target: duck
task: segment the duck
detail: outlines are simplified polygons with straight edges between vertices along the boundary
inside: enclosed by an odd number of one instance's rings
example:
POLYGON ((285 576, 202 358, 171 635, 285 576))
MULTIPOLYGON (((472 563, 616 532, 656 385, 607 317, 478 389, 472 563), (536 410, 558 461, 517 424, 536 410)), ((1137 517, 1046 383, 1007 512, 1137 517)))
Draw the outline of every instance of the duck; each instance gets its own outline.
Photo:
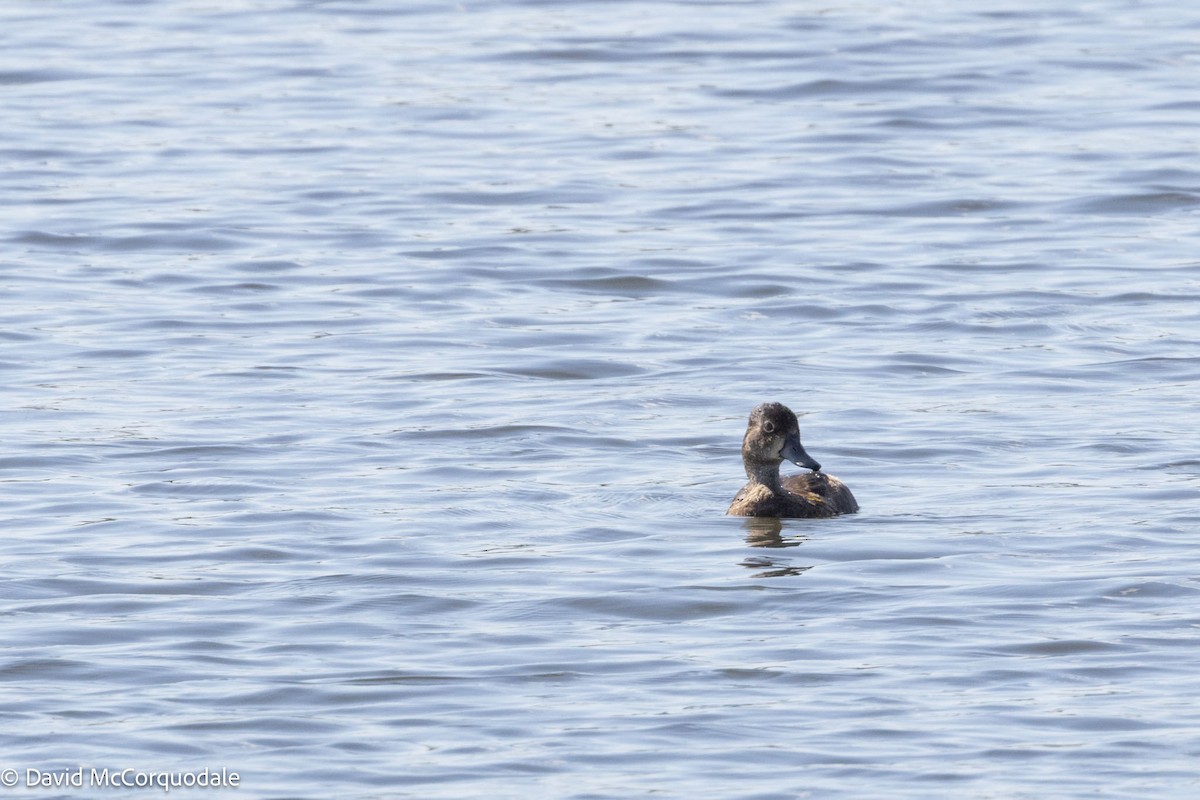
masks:
POLYGON ((849 488, 837 478, 821 471, 821 465, 806 452, 801 442, 797 416, 786 406, 777 402, 768 402, 756 406, 750 414, 742 446, 743 463, 749 482, 738 492, 728 509, 727 515, 751 517, 802 518, 826 518, 857 512, 860 508, 849 488), (780 466, 785 459, 812 471, 780 479, 780 466))

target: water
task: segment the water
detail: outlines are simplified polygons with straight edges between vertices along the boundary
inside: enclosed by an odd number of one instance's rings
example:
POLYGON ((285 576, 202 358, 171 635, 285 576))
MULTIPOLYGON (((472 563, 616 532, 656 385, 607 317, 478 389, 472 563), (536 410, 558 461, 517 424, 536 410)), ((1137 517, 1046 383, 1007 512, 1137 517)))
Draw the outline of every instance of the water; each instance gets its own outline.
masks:
POLYGON ((540 2, 227 2, 12 4, 0 8, 0 48, 4 448, 0 460, 3 537, 2 762, 29 796, 112 795, 102 787, 28 788, 30 774, 234 770, 240 786, 185 794, 268 798, 951 797, 1036 798, 1184 796, 1200 783, 1197 380, 1200 376, 1200 263, 1197 259, 1200 13, 1172 3, 1108 0, 1049 10, 1037 3, 540 2), (743 478, 737 452, 748 411, 768 399, 798 410, 808 451, 853 488, 863 512, 837 521, 746 521, 722 516, 743 478))

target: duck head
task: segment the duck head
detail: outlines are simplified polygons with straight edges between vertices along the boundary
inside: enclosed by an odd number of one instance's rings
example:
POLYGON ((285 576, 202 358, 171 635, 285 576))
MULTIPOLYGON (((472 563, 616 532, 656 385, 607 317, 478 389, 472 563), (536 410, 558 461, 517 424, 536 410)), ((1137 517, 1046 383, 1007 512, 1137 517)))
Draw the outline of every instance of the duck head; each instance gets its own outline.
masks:
POLYGON ((790 409, 778 402, 760 404, 751 412, 742 447, 743 460, 748 474, 757 473, 761 467, 772 467, 777 470, 784 459, 814 471, 820 471, 821 465, 806 452, 801 442, 797 417, 790 409))

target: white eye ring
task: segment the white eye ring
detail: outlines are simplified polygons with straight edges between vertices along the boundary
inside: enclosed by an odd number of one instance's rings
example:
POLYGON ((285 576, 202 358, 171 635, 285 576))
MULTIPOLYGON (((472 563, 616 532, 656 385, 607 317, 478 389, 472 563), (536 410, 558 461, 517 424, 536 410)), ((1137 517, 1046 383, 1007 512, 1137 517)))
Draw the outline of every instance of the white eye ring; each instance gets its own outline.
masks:
POLYGON ((769 434, 775 432, 775 427, 774 423, 769 420, 764 422, 763 427, 764 432, 769 434))

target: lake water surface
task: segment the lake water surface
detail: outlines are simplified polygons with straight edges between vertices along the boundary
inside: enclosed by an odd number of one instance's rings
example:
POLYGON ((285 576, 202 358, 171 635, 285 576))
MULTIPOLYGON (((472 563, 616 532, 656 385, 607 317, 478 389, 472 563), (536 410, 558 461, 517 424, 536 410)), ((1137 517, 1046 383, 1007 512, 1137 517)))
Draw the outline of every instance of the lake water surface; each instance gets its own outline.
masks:
POLYGON ((436 2, 223 0, 155 3, 63 1, 0 6, 0 296, 2 620, 0 780, 33 797, 115 796, 87 772, 237 771, 238 788, 172 790, 171 795, 280 798, 1185 798, 1200 787, 1200 9, 1163 0, 1044 3, 471 0, 436 2), (738 448, 750 408, 771 399, 797 410, 809 452, 854 489, 862 513, 834 520, 743 520, 723 516, 743 477, 738 448), (82 768, 85 786, 28 786, 82 768))

